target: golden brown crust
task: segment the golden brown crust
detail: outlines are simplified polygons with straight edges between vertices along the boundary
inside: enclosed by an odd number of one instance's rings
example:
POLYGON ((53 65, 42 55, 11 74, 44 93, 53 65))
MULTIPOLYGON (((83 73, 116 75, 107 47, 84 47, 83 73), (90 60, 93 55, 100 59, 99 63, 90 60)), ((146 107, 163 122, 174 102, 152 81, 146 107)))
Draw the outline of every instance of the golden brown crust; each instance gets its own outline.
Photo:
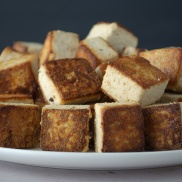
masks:
POLYGON ((41 65, 45 62, 51 60, 55 59, 54 58, 53 54, 52 49, 49 48, 52 48, 53 31, 52 31, 48 33, 44 42, 44 44, 41 50, 39 56, 39 61, 40 59, 39 64, 40 65, 41 65))
POLYGON ((176 84, 179 77, 180 73, 182 69, 182 48, 164 48, 160 49, 157 49, 149 51, 145 51, 140 53, 140 56, 143 57, 151 62, 151 64, 152 64, 157 67, 162 71, 168 75, 169 79, 169 81, 168 86, 172 86, 176 84))
POLYGON ((33 101, 33 99, 31 95, 23 94, 0 94, 0 102, 4 102, 15 103, 19 102, 20 103, 27 103, 31 104, 35 103, 33 101))
POLYGON ((24 99, 32 99, 32 96, 27 94, 0 94, 0 100, 4 100, 13 98, 24 99))
POLYGON ((172 104, 147 107, 143 109, 143 113, 145 126, 145 130, 146 148, 148 150, 160 151, 161 150, 172 150, 181 149, 181 112, 180 107, 178 103, 174 103, 176 104, 172 104))
POLYGON ((39 140, 40 128, 40 114, 39 107, 37 106, 30 107, 28 106, 20 106, 6 105, 0 104, 0 136, 1 134, 0 141, 0 146, 2 147, 15 148, 35 148, 38 144, 39 140))
POLYGON ((131 57, 124 56, 117 60, 113 61, 112 61, 108 64, 117 70, 121 73, 129 77, 145 89, 149 88, 155 84, 159 84, 167 80, 169 80, 168 79, 167 75, 162 72, 157 68, 153 66, 145 59, 138 56, 129 56, 131 57))
POLYGON ((87 60, 80 58, 77 58, 73 59, 64 59, 46 62, 44 65, 45 66, 47 71, 47 75, 50 77, 57 89, 60 93, 63 100, 69 100, 73 98, 77 98, 82 97, 89 95, 91 95, 99 92, 100 88, 100 84, 101 84, 96 74, 92 68, 91 67, 87 60))
POLYGON ((0 94, 30 94, 30 95, 34 94, 38 86, 33 74, 30 62, 24 62, 24 63, 0 71, 0 86, 1 84, 0 90, 0 94))
POLYGON ((85 58, 87 61, 88 59, 88 61, 94 70, 99 64, 101 64, 102 61, 95 55, 93 54, 91 50, 90 50, 88 46, 85 45, 83 41, 81 41, 78 49, 76 57, 79 58, 85 58))
POLYGON ((90 134, 89 148, 90 151, 95 151, 94 138, 95 138, 94 133, 94 127, 95 113, 95 104, 91 104, 90 107, 92 115, 92 116, 89 123, 89 134, 90 132, 89 136, 90 134))
POLYGON ((74 109, 76 110, 69 109, 59 110, 53 109, 55 110, 43 110, 42 118, 41 123, 41 148, 42 150, 55 151, 76 152, 80 152, 84 151, 84 149, 88 147, 89 129, 89 119, 90 111, 87 109, 74 109))
POLYGON ((102 110, 102 117, 103 139, 103 145, 102 152, 120 152, 143 151, 144 149, 144 133, 143 118, 140 106, 130 107, 132 106, 117 106, 113 108, 106 108, 102 110))

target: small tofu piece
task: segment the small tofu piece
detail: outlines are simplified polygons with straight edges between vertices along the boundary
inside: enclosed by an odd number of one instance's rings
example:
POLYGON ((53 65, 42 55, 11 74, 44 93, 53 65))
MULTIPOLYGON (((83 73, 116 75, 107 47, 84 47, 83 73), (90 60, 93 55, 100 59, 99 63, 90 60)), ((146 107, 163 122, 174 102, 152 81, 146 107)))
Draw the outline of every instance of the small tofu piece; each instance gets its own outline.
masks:
POLYGON ((0 103, 0 147, 15 148, 36 148, 39 142, 40 130, 40 119, 41 121, 39 107, 35 105, 31 104, 9 103, 0 103))
POLYGON ((41 125, 41 139, 40 146, 42 150, 51 151, 75 152, 85 152, 89 150, 89 141, 90 137, 89 132, 89 121, 91 117, 91 113, 90 106, 88 105, 48 105, 43 108, 42 114, 41 125))
POLYGON ((37 88, 37 81, 38 67, 35 55, 31 54, 27 55, 25 55, 18 58, 0 62, 0 94, 24 94, 33 95, 35 92, 37 88))
POLYGON ((37 55, 38 56, 43 46, 43 45, 42 43, 34 42, 19 41, 15 41, 13 44, 12 48, 13 46, 13 50, 14 49, 17 51, 21 53, 28 53, 32 54, 32 53, 37 55))
POLYGON ((145 49, 138 48, 129 46, 124 48, 123 49, 121 55, 122 56, 131 56, 135 55, 138 56, 140 52, 145 51, 145 49))
POLYGON ((146 150, 154 151, 158 151, 173 150, 181 149, 181 132, 182 128, 181 117, 181 104, 179 103, 172 103, 168 104, 157 104, 149 106, 144 107, 143 110, 144 121, 145 131, 145 136, 146 150))
POLYGON ((100 64, 100 65, 96 67, 95 71, 97 74, 101 82, 102 82, 105 72, 105 71, 107 67, 108 63, 104 63, 100 64))
POLYGON ((169 82, 167 86, 167 90, 171 90, 177 92, 182 93, 182 48, 176 47, 170 47, 168 48, 164 48, 141 52, 139 55, 144 58, 150 61, 151 64, 159 69, 163 72, 168 75, 169 79, 169 82))
POLYGON ((116 22, 109 23, 107 22, 100 22, 94 25, 93 26, 90 31, 86 38, 87 39, 95 37, 99 37, 103 38, 107 42, 117 51, 120 53, 122 52, 123 48, 128 46, 137 47, 138 42, 138 38, 130 31, 118 23, 116 22))
POLYGON ((143 121, 142 110, 139 104, 131 103, 132 104, 126 103, 99 103, 95 104, 95 148, 96 152, 130 152, 143 151, 144 149, 144 125, 143 121))
POLYGON ((11 103, 19 103, 30 104, 34 104, 34 103, 33 99, 31 95, 23 94, 0 94, 0 102, 11 103))
POLYGON ((79 58, 83 58, 87 59, 93 68, 94 69, 99 65, 103 63, 107 63, 113 60, 115 60, 119 58, 117 51, 114 50, 105 40, 100 37, 93 37, 95 38, 86 39, 81 41, 77 52, 77 56, 75 56, 79 58))
POLYGON ((60 30, 53 30, 55 31, 50 31, 47 35, 46 40, 45 38, 44 44, 39 56, 40 60, 40 65, 47 61, 61 59, 70 58, 74 58, 76 57, 76 53, 79 45, 79 35, 75 33, 62 31, 60 30))
POLYGON ((169 92, 165 92, 162 96, 159 101, 159 103, 163 103, 178 102, 182 102, 182 94, 169 92))
POLYGON ((23 53, 20 53, 16 51, 16 50, 9 46, 7 47, 5 47, 1 53, 0 56, 0 62, 3 61, 8 61, 9 60, 18 58, 24 55, 23 53))
POLYGON ((80 104, 92 102, 97 101, 100 97, 100 92, 99 94, 101 84, 97 75, 90 65, 87 60, 80 58, 73 59, 64 59, 52 61, 45 62, 40 68, 39 73, 39 84, 45 99, 50 104, 80 104))
POLYGON ((155 67, 150 64, 146 59, 136 56, 130 57, 122 57, 115 61, 110 62, 107 67, 106 72, 104 76, 101 88, 105 94, 112 98, 118 102, 136 102, 144 106, 149 105, 158 101, 164 92, 168 82, 168 78, 166 74, 165 74, 155 67))

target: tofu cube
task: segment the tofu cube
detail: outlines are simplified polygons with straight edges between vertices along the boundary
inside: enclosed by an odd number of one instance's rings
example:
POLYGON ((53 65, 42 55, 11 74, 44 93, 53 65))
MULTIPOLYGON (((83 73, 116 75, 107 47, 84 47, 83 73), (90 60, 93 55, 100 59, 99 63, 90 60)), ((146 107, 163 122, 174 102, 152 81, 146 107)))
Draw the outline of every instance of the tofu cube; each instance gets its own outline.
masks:
POLYGON ((168 75, 169 79, 169 82, 167 86, 167 90, 171 90, 173 91, 182 93, 182 48, 176 47, 167 47, 169 48, 153 49, 155 50, 145 51, 140 53, 140 56, 150 61, 151 64, 159 69, 163 72, 168 75))
POLYGON ((27 54, 17 58, 12 59, 5 61, 1 61, 0 64, 0 94, 25 94, 34 95, 36 91, 38 86, 37 81, 38 68, 38 64, 36 58, 36 56, 32 54, 27 54))
POLYGON ((91 38, 95 37, 99 37, 103 38, 107 42, 117 51, 120 53, 122 52, 123 48, 129 46, 133 47, 137 47, 138 42, 138 38, 130 31, 118 23, 117 22, 113 22, 109 23, 110 22, 99 22, 92 27, 89 33, 86 38, 88 39, 91 38))
POLYGON ((145 134, 146 150, 153 151, 154 151, 176 150, 181 149, 181 143, 182 145, 181 138, 182 123, 181 120, 181 103, 169 103, 167 104, 158 104, 144 107, 143 110, 144 122, 145 130, 145 134))
POLYGON ((158 101, 164 92, 168 82, 168 78, 166 74, 165 74, 155 67, 150 64, 146 59, 135 56, 130 57, 122 57, 115 61, 111 61, 107 67, 106 72, 104 76, 101 88, 105 94, 109 96, 118 102, 136 102, 144 106, 149 105, 158 101))
POLYGON ((142 110, 139 104, 117 103, 99 103, 95 104, 95 148, 96 152, 132 152, 143 151, 144 149, 144 125, 143 121, 142 110))
POLYGON ((33 105, 34 104, 6 103, 0 103, 0 147, 15 148, 33 148, 37 147, 39 143, 40 131, 40 119, 41 121, 40 115, 39 106, 33 105))
POLYGON ((77 52, 77 57, 82 58, 83 58, 87 59, 93 68, 94 69, 99 65, 103 63, 107 63, 113 60, 115 60, 119 58, 117 51, 116 51, 103 39, 99 37, 93 37, 95 38, 86 39, 81 41, 77 52))
POLYGON ((59 59, 71 58, 75 58, 76 57, 76 53, 79 45, 79 35, 75 33, 62 31, 60 30, 53 30, 55 31, 50 31, 47 35, 45 40, 44 43, 42 50, 41 50, 39 58, 40 58, 40 65, 47 61, 59 59))
POLYGON ((45 98, 49 104, 80 104, 97 101, 100 97, 100 86, 101 84, 97 75, 90 65, 87 60, 79 58, 73 59, 65 59, 45 62, 41 67, 39 71, 39 81, 40 87, 45 98))
POLYGON ((48 105, 44 107, 43 107, 41 123, 41 141, 40 146, 42 150, 51 151, 75 152, 85 152, 89 150, 89 141, 90 137, 89 132, 89 121, 91 117, 91 113, 90 106, 88 105, 48 105))

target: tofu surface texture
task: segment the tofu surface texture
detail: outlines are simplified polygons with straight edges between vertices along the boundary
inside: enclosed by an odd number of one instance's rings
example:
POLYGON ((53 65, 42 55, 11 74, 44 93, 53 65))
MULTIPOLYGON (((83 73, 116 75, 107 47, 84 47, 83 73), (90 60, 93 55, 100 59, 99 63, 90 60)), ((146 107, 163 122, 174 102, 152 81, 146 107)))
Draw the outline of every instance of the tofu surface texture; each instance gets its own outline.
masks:
POLYGON ((91 113, 90 106, 88 105, 62 105, 56 106, 48 105, 43 108, 41 123, 41 141, 40 146, 42 150, 53 151, 76 152, 85 152, 89 150, 89 141, 90 137, 89 132, 89 121, 91 117, 91 113))
POLYGON ((87 60, 80 58, 73 59, 64 59, 52 61, 49 61, 42 65, 39 71, 39 81, 40 87, 44 96, 49 104, 81 104, 89 102, 97 101, 100 97, 100 92, 99 94, 101 84, 99 79, 97 75, 90 65, 87 60))
POLYGON ((40 114, 39 107, 35 105, 31 104, 9 103, 2 103, 1 101, 0 106, 0 145, 1 147, 14 148, 35 148, 37 147, 39 143, 40 129, 40 114))
POLYGON ((130 152, 143 151, 144 149, 144 126, 142 112, 140 105, 135 103, 136 104, 122 103, 98 103, 96 104, 95 105, 95 148, 96 152, 130 152))
POLYGON ((181 112, 181 103, 170 103, 166 104, 159 104, 148 106, 143 108, 144 123, 145 129, 145 136, 146 150, 153 151, 154 151, 176 150, 181 149, 181 143, 182 145, 181 138, 181 131, 182 127, 181 112))
POLYGON ((168 76, 162 72, 157 68, 151 65, 146 59, 136 56, 129 57, 121 57, 119 60, 111 61, 107 67, 106 72, 103 79, 101 88, 104 93, 112 98, 118 102, 137 102, 144 106, 152 104, 159 100, 162 95, 163 94, 168 82, 168 76))

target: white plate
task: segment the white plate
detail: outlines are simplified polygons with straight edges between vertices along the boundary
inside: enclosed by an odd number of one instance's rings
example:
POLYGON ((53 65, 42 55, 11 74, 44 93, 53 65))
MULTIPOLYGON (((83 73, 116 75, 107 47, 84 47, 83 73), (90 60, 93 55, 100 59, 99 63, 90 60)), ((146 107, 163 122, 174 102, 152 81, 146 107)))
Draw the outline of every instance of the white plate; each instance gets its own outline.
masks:
POLYGON ((72 169, 100 170, 109 170, 138 169, 151 168, 171 166, 178 165, 182 165, 182 150, 167 151, 157 152, 143 152, 111 153, 97 153, 91 152, 83 153, 61 152, 56 152, 42 151, 38 149, 25 150, 19 149, 0 148, 0 160, 15 163, 35 166, 55 168, 72 169))

